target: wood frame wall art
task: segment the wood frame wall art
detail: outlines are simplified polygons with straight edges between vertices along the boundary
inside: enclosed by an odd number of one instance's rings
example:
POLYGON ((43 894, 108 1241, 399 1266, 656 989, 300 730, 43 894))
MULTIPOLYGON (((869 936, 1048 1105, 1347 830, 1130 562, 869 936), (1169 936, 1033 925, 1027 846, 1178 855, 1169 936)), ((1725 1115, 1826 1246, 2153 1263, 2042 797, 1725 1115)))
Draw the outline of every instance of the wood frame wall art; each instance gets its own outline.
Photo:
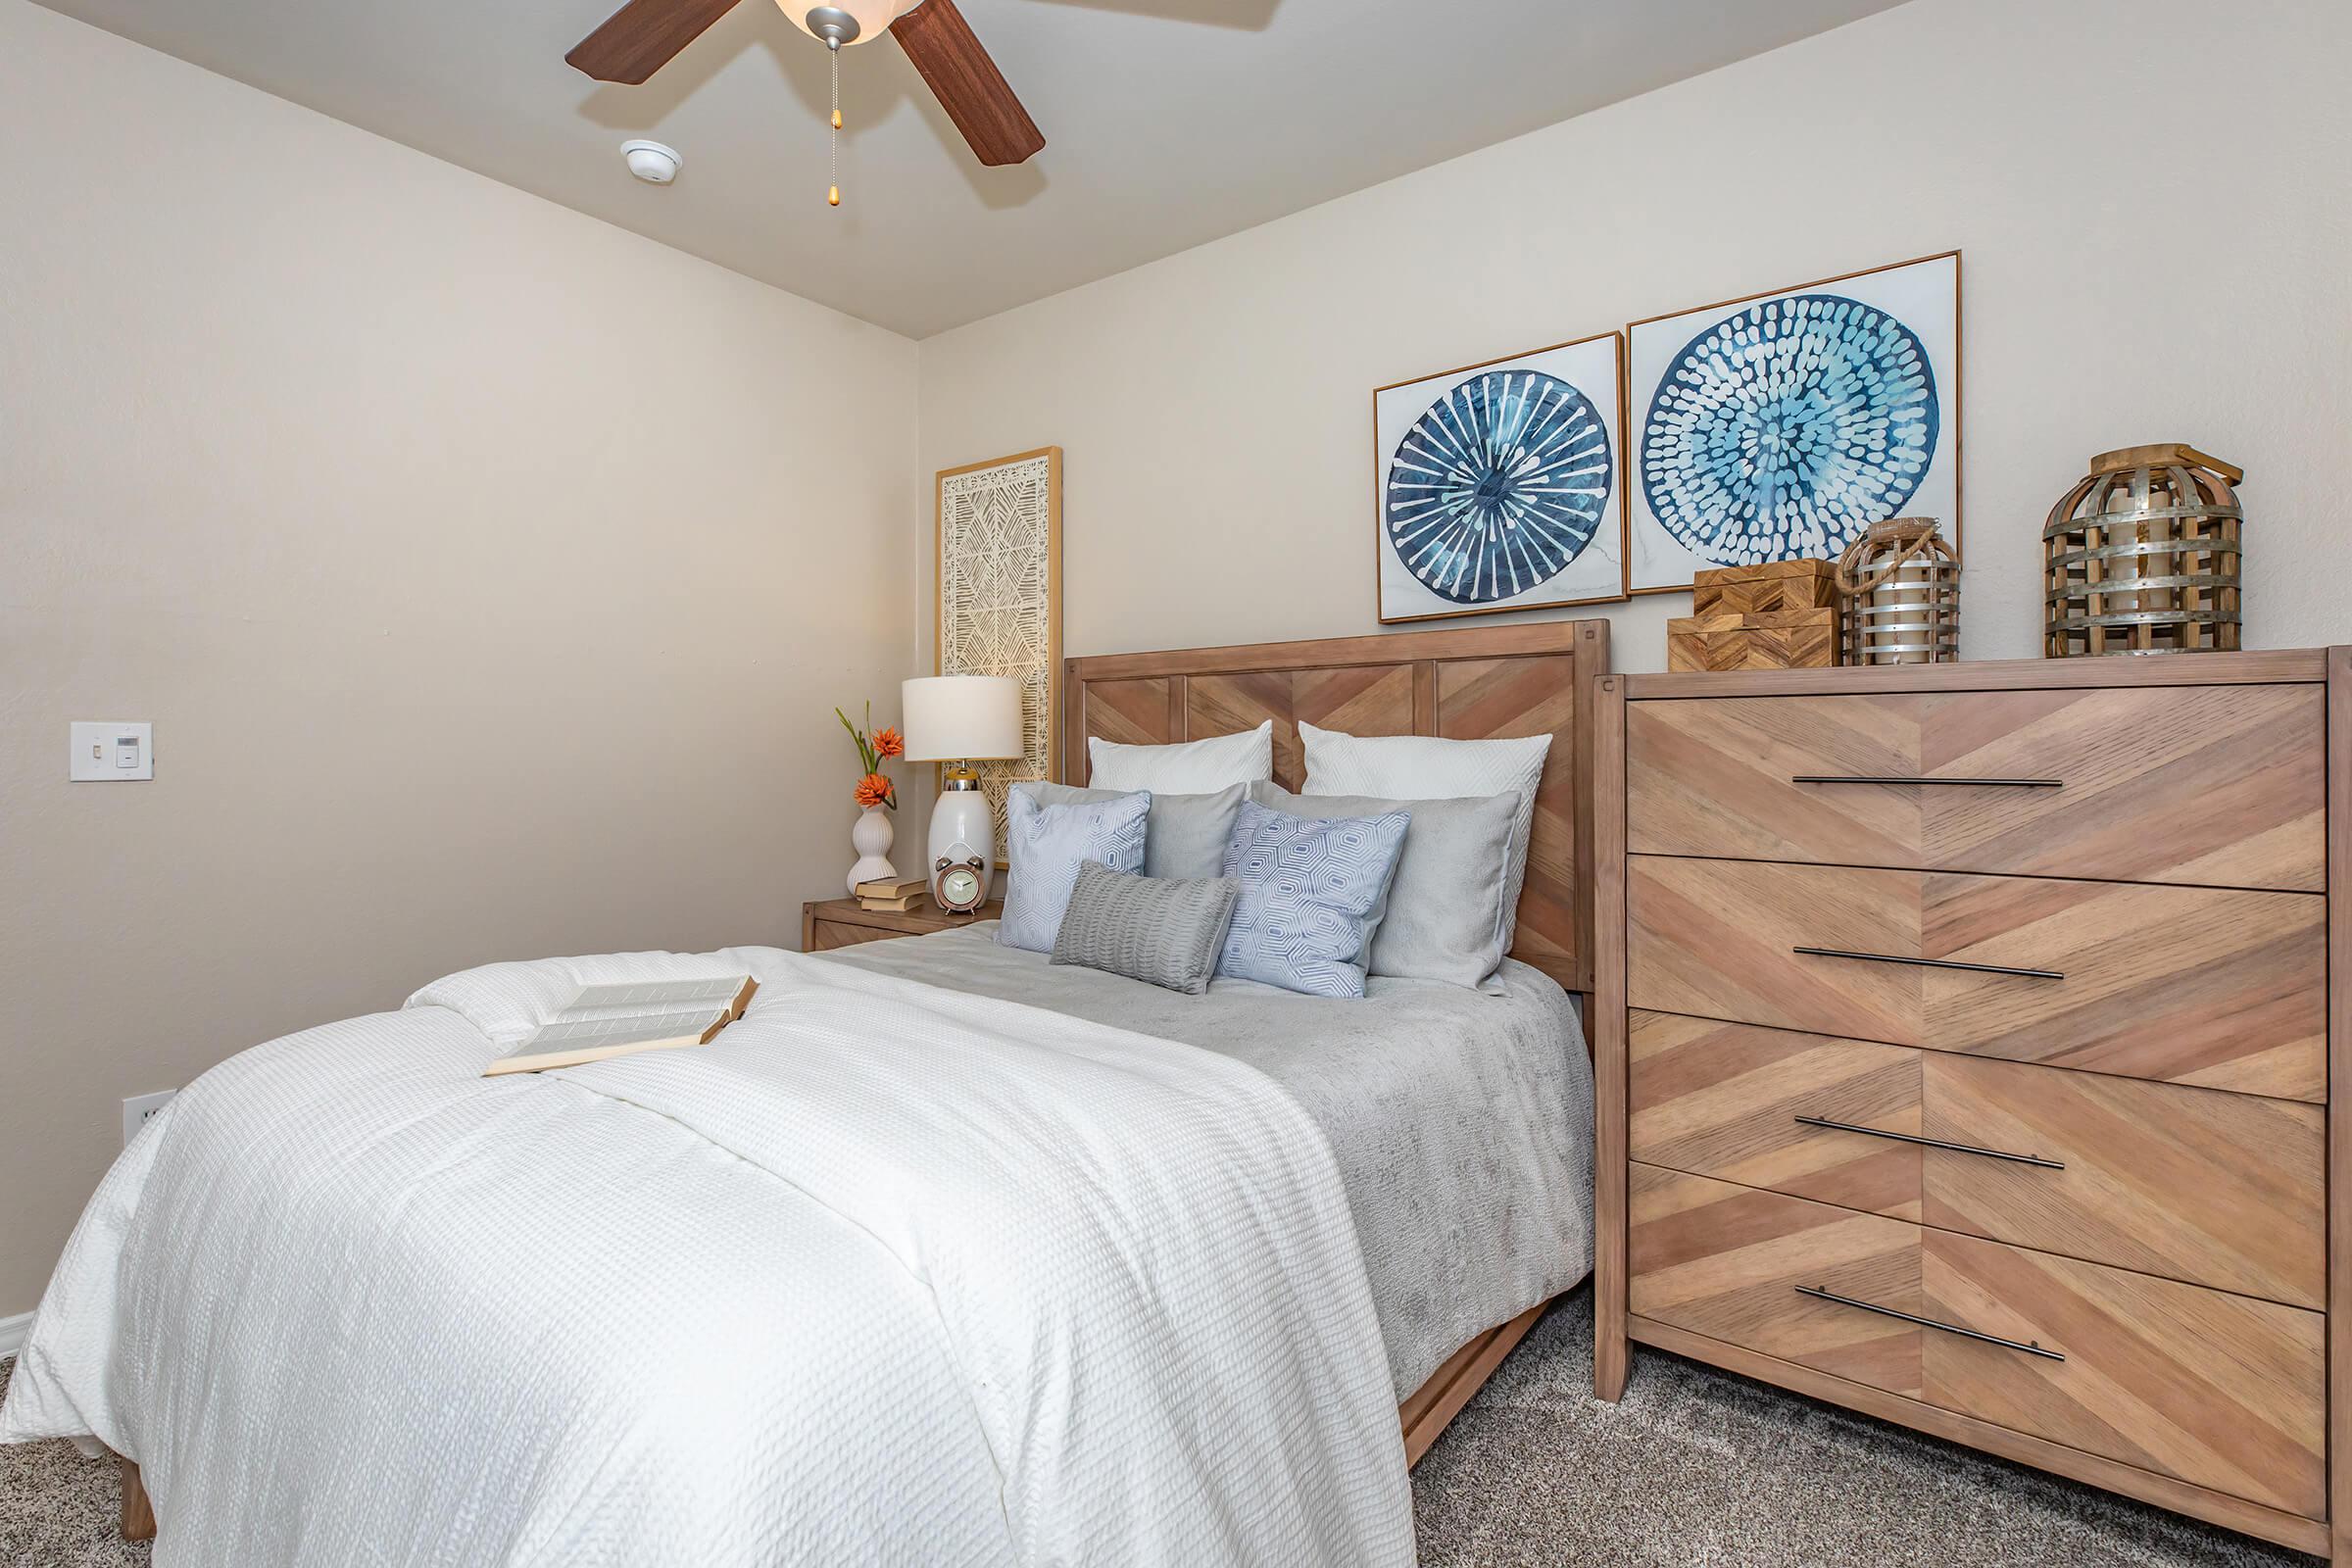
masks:
POLYGON ((1058 751, 1061 661, 1060 555, 1062 450, 1051 446, 939 471, 935 479, 936 673, 984 674, 1015 678, 1023 687, 1024 757, 1013 760, 977 760, 982 789, 991 806, 999 850, 1007 843, 1006 793, 1013 782, 1052 779, 1058 751))
POLYGON ((1961 252, 1956 249, 1636 320, 1627 327, 1629 477, 1626 489, 1626 584, 1631 595, 1688 590, 1694 569, 1787 559, 1835 558, 1871 523, 1898 514, 1935 516, 1956 552, 1961 549, 1961 252), (1790 397, 1791 375, 1817 395, 1790 397))
POLYGON ((1376 387, 1373 393, 1374 582, 1377 618, 1391 624, 1623 600, 1626 474, 1624 337, 1614 330, 1376 387))

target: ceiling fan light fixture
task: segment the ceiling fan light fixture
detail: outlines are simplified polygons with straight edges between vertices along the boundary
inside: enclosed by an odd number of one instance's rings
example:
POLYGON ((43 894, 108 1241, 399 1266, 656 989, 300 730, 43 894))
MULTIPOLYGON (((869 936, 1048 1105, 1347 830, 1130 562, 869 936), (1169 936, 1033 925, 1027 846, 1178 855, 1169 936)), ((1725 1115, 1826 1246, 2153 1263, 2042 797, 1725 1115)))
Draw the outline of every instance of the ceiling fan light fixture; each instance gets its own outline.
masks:
POLYGON ((878 37, 900 16, 915 8, 921 0, 844 0, 839 4, 805 6, 801 0, 776 0, 780 11, 800 29, 834 49, 878 37))

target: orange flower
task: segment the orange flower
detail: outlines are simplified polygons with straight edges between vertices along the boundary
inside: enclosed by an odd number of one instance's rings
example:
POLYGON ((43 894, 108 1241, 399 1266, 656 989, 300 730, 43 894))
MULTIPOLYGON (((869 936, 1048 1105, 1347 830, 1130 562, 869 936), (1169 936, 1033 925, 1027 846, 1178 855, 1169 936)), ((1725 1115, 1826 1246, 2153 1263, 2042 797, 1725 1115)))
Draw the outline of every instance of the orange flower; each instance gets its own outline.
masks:
POLYGON ((904 737, 893 727, 886 726, 872 736, 872 746, 881 759, 894 759, 902 757, 906 751, 904 737))
POLYGON ((861 807, 869 808, 880 806, 895 808, 896 802, 892 782, 878 772, 866 774, 858 780, 854 791, 854 800, 861 807))

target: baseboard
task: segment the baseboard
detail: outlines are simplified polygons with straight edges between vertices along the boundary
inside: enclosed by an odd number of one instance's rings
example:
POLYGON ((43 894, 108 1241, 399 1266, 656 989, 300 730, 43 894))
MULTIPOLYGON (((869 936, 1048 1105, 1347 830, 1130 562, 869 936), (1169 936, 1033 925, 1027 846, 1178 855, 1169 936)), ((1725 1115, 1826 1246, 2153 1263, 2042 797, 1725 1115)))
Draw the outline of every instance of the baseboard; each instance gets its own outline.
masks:
POLYGON ((27 1336, 33 1314, 28 1312, 0 1319, 0 1356, 13 1355, 21 1349, 27 1336))

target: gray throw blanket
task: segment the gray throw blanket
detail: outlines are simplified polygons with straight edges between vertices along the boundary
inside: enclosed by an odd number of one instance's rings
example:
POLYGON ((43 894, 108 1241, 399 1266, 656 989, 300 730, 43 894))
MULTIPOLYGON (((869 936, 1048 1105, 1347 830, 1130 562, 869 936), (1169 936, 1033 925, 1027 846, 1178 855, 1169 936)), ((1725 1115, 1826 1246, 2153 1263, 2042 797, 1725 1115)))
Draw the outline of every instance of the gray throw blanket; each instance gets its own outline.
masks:
POLYGON ((1574 1004, 1548 976, 1511 960, 1502 965, 1500 997, 1435 982, 1373 979, 1363 1000, 1313 999, 1248 982, 1217 980, 1206 996, 1187 996, 1095 970, 1049 964, 1045 955, 998 946, 994 923, 833 951, 827 957, 873 971, 1019 1003, 1213 1051, 1248 1063, 1278 1081, 1325 1133, 1343 1176, 1399 1401, 1472 1337, 1581 1282, 1592 1259, 1592 1078, 1574 1004))

